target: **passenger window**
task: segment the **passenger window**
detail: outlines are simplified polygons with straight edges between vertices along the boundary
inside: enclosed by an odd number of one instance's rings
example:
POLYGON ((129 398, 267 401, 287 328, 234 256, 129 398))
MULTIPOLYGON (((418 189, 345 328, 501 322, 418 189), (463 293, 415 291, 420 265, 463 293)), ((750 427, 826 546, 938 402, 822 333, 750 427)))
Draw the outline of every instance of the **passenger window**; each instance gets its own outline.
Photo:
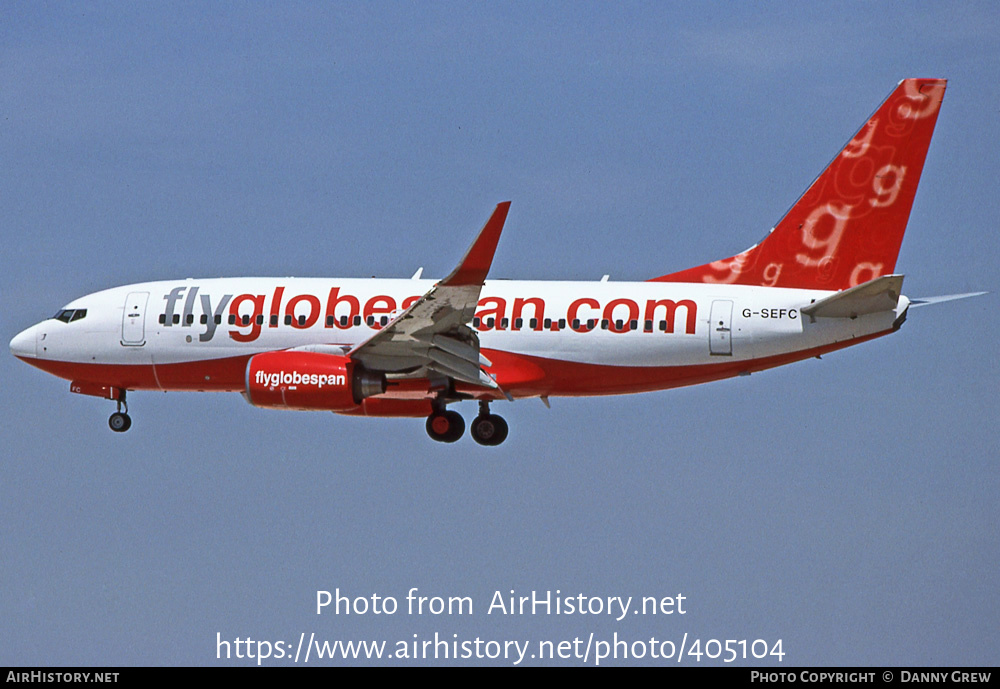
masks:
POLYGON ((629 321, 629 329, 632 330, 637 330, 638 328, 638 321, 634 319, 629 321))
POLYGON ((361 320, 361 315, 357 315, 353 317, 354 326, 360 326, 362 321, 361 320))
POLYGON ((158 318, 158 322, 161 324, 165 324, 165 314, 160 314, 158 318))
POLYGON ((516 318, 514 322, 515 324, 515 329, 519 330, 522 328, 523 324, 523 319, 521 318, 516 318))
POLYGON ((235 325, 236 321, 236 317, 235 314, 230 314, 228 319, 228 323, 231 325, 235 325))
POLYGON ((659 323, 659 330, 665 332, 666 330, 666 321, 662 319, 659 323))
POLYGON ((558 329, 564 329, 566 326, 566 320, 564 319, 559 319, 558 324, 558 329))
POLYGON ((255 319, 256 324, 261 326, 264 322, 264 318, 263 314, 258 314, 255 319))
POLYGON ((298 324, 301 328, 301 326, 305 326, 306 320, 306 316, 301 314, 298 318, 298 324))
POLYGON ((382 326, 386 326, 388 324, 388 320, 389 320, 387 316, 383 316, 381 319, 381 324, 382 326))
POLYGON ((366 324, 371 327, 374 323, 374 316, 368 316, 366 319, 366 324))
POLYGON ((509 323, 509 319, 504 317, 501 321, 501 329, 507 329, 509 323))
POLYGON ((552 323, 552 322, 551 318, 545 318, 543 322, 543 327, 546 329, 551 329, 552 323))
POLYGON ((479 329, 481 325, 481 318, 477 317, 476 316, 473 320, 473 327, 479 329))
POLYGON ((346 316, 341 316, 340 321, 341 326, 346 327, 348 324, 348 317, 346 316))
POLYGON ((292 316, 290 315, 286 315, 284 319, 284 323, 286 326, 290 326, 292 322, 292 316))
POLYGON ((277 314, 272 314, 270 317, 270 327, 277 327, 279 322, 279 318, 277 314))
POLYGON ((651 320, 645 320, 644 325, 644 331, 647 332, 652 332, 653 330, 653 321, 651 320))
POLYGON ((173 314, 172 321, 175 325, 180 323, 180 314, 173 314))
POLYGON ((493 318, 488 318, 486 322, 486 326, 488 330, 493 328, 495 323, 495 319, 493 318))
POLYGON ((578 319, 573 319, 572 324, 572 328, 575 330, 579 330, 580 326, 580 320, 578 319))
POLYGON ((247 327, 250 323, 250 316, 246 314, 242 315, 242 325, 247 327))
POLYGON ((591 319, 587 321, 588 325, 588 329, 592 330, 596 327, 597 323, 597 319, 591 319))
POLYGON ((193 324, 194 319, 194 315, 192 314, 187 314, 185 317, 185 321, 187 325, 189 325, 193 324))
POLYGON ((615 329, 620 332, 624 330, 623 320, 619 319, 615 321, 615 329))
POLYGON ((609 320, 607 319, 602 319, 601 324, 601 329, 606 330, 608 329, 609 324, 609 320))
POLYGON ((222 317, 221 314, 216 314, 214 317, 214 322, 216 325, 220 325, 222 321, 222 317))
POLYGON ((202 314, 200 317, 200 324, 207 324, 208 320, 208 318, 207 314, 202 314))

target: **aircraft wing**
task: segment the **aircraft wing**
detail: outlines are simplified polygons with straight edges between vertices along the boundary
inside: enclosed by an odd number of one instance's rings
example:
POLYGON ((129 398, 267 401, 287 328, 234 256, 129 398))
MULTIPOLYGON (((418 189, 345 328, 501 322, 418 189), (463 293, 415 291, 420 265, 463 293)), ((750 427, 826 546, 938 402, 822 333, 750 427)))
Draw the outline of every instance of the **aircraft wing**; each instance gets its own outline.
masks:
POLYGON ((497 383, 480 368, 492 364, 480 354, 478 335, 469 325, 474 317, 482 287, 490 267, 511 202, 504 202, 499 204, 455 270, 380 330, 348 352, 348 356, 370 369, 392 373, 423 375, 430 371, 447 378, 497 389, 497 383))

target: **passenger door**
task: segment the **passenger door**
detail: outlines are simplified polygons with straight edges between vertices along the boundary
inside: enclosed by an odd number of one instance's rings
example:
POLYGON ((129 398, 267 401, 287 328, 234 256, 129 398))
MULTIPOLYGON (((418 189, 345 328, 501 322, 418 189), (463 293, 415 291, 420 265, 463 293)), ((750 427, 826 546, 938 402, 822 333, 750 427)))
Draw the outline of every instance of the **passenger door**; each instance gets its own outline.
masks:
POLYGON ((124 305, 121 342, 122 346, 143 346, 145 342, 144 326, 145 314, 149 292, 133 292, 128 294, 124 305))

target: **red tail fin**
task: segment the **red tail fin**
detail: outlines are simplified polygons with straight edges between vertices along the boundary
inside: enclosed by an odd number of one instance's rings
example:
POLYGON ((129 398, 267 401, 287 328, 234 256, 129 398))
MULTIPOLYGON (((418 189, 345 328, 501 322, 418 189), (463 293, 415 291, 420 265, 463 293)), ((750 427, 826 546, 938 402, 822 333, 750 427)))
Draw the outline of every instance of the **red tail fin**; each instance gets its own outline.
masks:
POLYGON ((841 290, 893 272, 947 81, 939 79, 905 79, 897 87, 761 243, 733 257, 657 278, 653 281, 722 283, 841 290))

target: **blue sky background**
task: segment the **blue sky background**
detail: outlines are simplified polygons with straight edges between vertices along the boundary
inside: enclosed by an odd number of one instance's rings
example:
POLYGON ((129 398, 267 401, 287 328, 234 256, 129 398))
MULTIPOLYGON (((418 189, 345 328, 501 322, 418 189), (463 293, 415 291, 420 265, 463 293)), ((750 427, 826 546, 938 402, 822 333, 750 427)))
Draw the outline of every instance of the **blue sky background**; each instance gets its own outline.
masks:
POLYGON ((486 451, 467 438, 449 447, 429 441, 420 420, 377 420, 257 410, 236 395, 134 393, 133 429, 121 436, 106 428, 112 403, 69 393, 67 382, 0 356, 5 403, 0 433, 0 665, 215 664, 216 636, 296 641, 302 631, 326 639, 460 638, 558 640, 586 637, 783 640, 786 665, 995 665, 998 660, 998 336, 996 320, 1000 157, 1000 11, 994 3, 693 4, 689 3, 81 3, 0 4, 0 218, 0 333, 7 339, 82 294, 119 284, 191 276, 283 275, 408 277, 421 265, 429 278, 449 272, 498 201, 514 202, 492 271, 493 277, 640 280, 734 254, 760 239, 901 78, 916 76, 950 79, 898 265, 910 297, 990 289, 991 296, 913 311, 900 333, 837 354, 737 380, 640 396, 519 402, 496 407, 512 424, 508 443, 486 451), (494 590, 609 596, 687 596, 684 617, 501 617, 485 614, 494 590), (473 617, 315 616, 317 589, 403 598, 414 585, 425 595, 473 597, 473 617))

